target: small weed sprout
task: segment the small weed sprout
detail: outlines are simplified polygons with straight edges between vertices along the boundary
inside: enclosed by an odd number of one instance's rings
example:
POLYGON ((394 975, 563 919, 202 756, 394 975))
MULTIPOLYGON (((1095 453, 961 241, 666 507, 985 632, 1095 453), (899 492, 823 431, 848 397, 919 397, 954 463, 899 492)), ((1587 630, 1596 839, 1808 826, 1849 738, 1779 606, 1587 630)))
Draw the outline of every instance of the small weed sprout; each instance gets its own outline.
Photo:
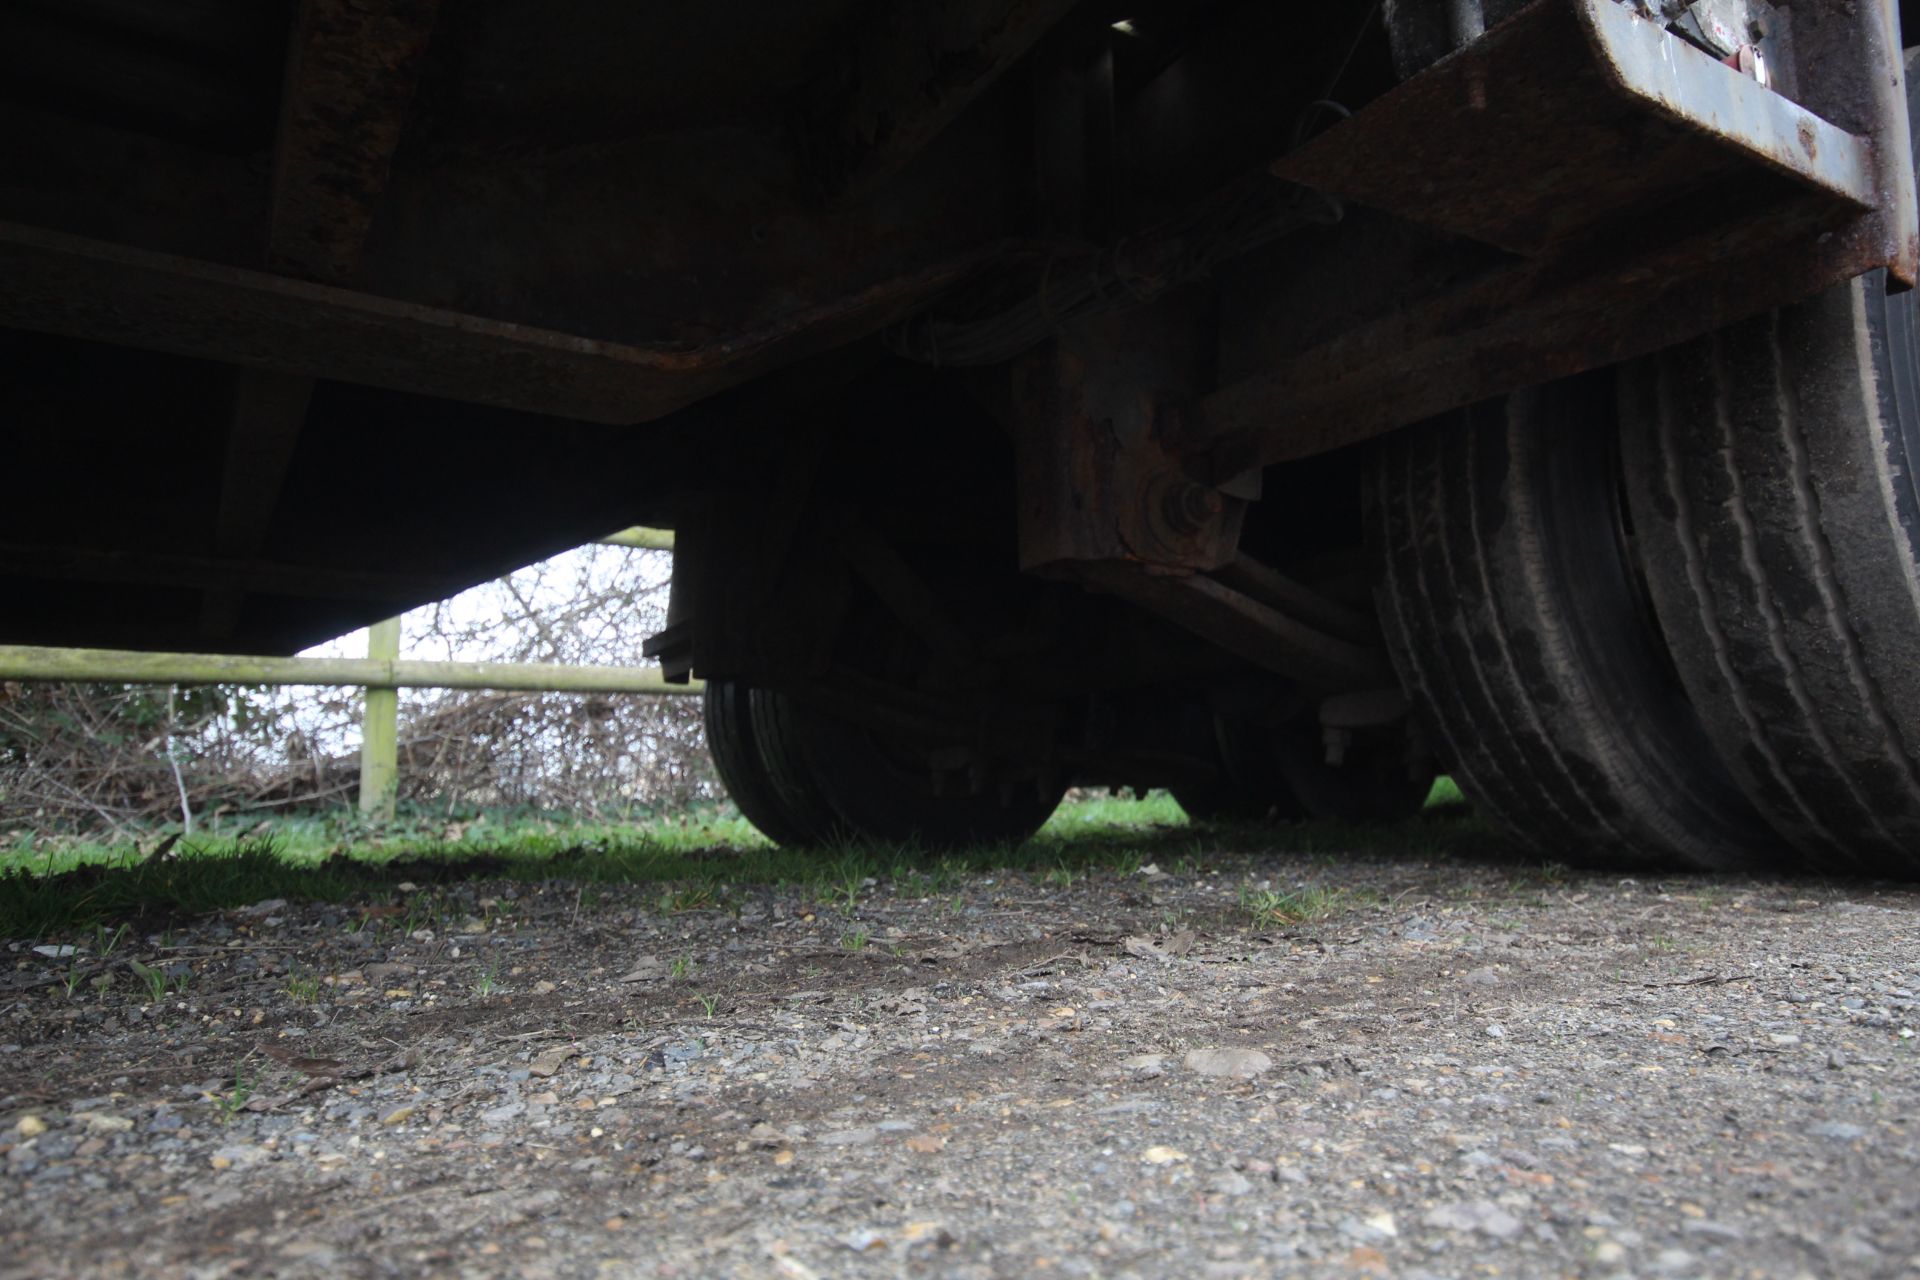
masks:
POLYGON ((501 991, 498 980, 499 962, 497 958, 480 976, 475 984, 475 995, 482 999, 487 999, 501 991))
POLYGON ((851 952, 863 951, 867 946, 870 939, 869 930, 863 926, 856 925, 842 934, 839 943, 842 948, 851 952))
POLYGON ((719 997, 714 994, 701 994, 697 998, 703 1009, 705 1017, 710 1021, 714 1016, 719 1004, 719 997))
POLYGON ((223 1124, 229 1124, 244 1110, 253 1096, 258 1080, 257 1075, 249 1075, 237 1064, 234 1074, 234 1086, 229 1092, 213 1099, 223 1124))
POLYGON ((285 991, 289 998, 299 1003, 312 1003, 318 1000, 322 985, 318 976, 308 973, 303 973, 296 968, 289 976, 285 991))
POLYGON ((832 903, 842 915, 851 915, 857 906, 859 893, 863 885, 863 877, 856 873, 847 874, 832 894, 832 903))
POLYGON ((693 968, 693 961, 690 954, 682 954, 674 959, 670 966, 670 977, 675 981, 684 980, 690 976, 693 968))
POLYGON ((148 994, 150 1003, 159 1004, 167 994, 169 983, 168 976, 163 969, 147 965, 136 959, 129 959, 129 967, 148 994))
POLYGON ((101 959, 109 958, 129 931, 129 926, 123 923, 110 935, 102 924, 96 924, 94 929, 95 937, 95 953, 101 959))

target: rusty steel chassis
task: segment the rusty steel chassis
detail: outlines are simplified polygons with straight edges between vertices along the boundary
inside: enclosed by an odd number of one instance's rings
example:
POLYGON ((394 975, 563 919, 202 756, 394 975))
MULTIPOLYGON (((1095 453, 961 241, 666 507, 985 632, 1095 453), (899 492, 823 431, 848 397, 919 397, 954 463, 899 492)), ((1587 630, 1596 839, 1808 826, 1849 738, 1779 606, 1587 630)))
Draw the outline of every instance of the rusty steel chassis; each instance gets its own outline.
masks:
MULTIPOLYGON (((1775 93, 1606 0, 1542 0, 1264 167, 1272 179, 1345 201, 1345 218, 1253 253, 1228 276, 1075 322, 1015 363, 992 393, 1015 442, 1021 568, 1127 599, 1321 698, 1380 690, 1392 684, 1366 614, 1244 553, 1239 534, 1267 467, 1328 452, 1520 386, 1626 360, 1877 268, 1898 288, 1912 283, 1920 256, 1896 0, 1788 5, 1775 93)), ((409 180, 392 160, 438 6, 423 0, 369 23, 350 4, 316 0, 301 5, 260 261, 192 255, 181 237, 92 235, 0 222, 0 325, 229 362, 255 381, 238 402, 293 425, 268 452, 287 453, 314 379, 330 379, 602 423, 670 422, 690 405, 899 323, 1034 248, 982 214, 929 218, 929 243, 907 252, 895 240, 866 279, 835 262, 834 288, 755 327, 708 321, 652 336, 621 319, 618 279, 593 277, 578 329, 544 323, 540 304, 471 315, 442 300, 485 293, 472 282, 431 276, 436 236, 381 247, 371 216, 409 180)), ((847 122, 828 200, 809 226, 849 222, 837 244, 853 244, 909 206, 966 210, 969 190, 988 191, 966 108, 1072 6, 1061 0, 973 3, 983 44, 962 82, 912 85, 884 143, 847 122)), ((862 699, 875 726, 980 736, 977 714, 870 688, 862 699)), ((924 587, 867 538, 843 540, 864 579, 933 634, 924 587)), ((681 619, 656 647, 672 671, 707 665, 681 619)), ((1141 260, 1158 250, 1151 225, 1132 233, 1141 260)), ((1027 742, 1052 730, 1030 723, 1006 735, 1027 742)), ((769 315, 765 298, 739 298, 738 311, 769 315)))
POLYGON ((1181 298, 1086 325, 1018 366, 1022 564, 1115 593, 1202 633, 1253 663, 1329 694, 1393 685, 1370 635, 1332 623, 1329 602, 1241 551, 1239 529, 1266 467, 1322 453, 1527 384, 1614 364, 1880 267, 1896 289, 1914 281, 1917 231, 1903 61, 1892 3, 1799 8, 1781 82, 1799 101, 1774 93, 1611 0, 1543 0, 1272 165, 1277 176, 1360 205, 1324 243, 1321 267, 1305 269, 1288 245, 1236 275, 1213 299, 1181 298))
MULTIPOLYGON (((1275 177, 1364 206, 1325 239, 1320 271, 1303 270, 1299 250, 1284 244, 1226 285, 1082 321, 1015 363, 1012 399, 1022 568, 1127 599, 1296 686, 1328 735, 1394 727, 1407 713, 1370 618, 1242 550, 1241 528, 1267 467, 1327 452, 1507 390, 1620 362, 1878 268, 1892 289, 1912 286, 1920 256, 1903 55, 1892 1, 1819 11, 1804 6, 1792 30, 1768 32, 1777 78, 1769 89, 1610 0, 1541 0, 1272 166, 1275 177)), ((937 731, 988 747, 983 718, 948 718, 937 731)), ((1049 733, 1035 722, 1029 751, 1049 733)), ((1138 252, 1156 256, 1150 232, 1138 252)))

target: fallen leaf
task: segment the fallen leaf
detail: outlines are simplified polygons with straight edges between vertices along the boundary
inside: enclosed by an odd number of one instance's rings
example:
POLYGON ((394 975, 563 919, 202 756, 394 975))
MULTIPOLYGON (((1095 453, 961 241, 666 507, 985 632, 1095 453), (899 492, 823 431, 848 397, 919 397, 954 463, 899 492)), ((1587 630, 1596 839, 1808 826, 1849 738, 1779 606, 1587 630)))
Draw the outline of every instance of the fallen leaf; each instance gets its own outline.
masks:
POLYGON ((909 1137, 905 1144, 910 1150, 922 1154, 933 1154, 942 1150, 946 1144, 945 1139, 936 1135, 926 1134, 916 1134, 909 1137))
POLYGON ((528 1065, 529 1074, 541 1077, 552 1077, 570 1059, 576 1056, 577 1050, 574 1045, 564 1045, 551 1048, 543 1052, 528 1065))
POLYGON ((310 1075, 330 1075, 344 1070, 345 1064, 339 1060, 328 1058, 301 1056, 286 1048, 270 1043, 261 1043, 255 1047, 263 1055, 291 1069, 310 1075))
POLYGON ((1185 956, 1193 947, 1197 938, 1192 930, 1183 930, 1161 941, 1146 935, 1136 935, 1124 938, 1121 945, 1128 954, 1141 958, 1159 959, 1165 961, 1185 956))
POLYGON ((420 1055, 418 1047, 409 1047, 402 1050, 375 1068, 371 1074, 387 1074, 408 1070, 418 1063, 420 1055))
POLYGON ((1184 1153, 1168 1146, 1156 1145, 1148 1148, 1142 1153, 1142 1160, 1147 1163, 1157 1165, 1164 1165, 1172 1163, 1187 1162, 1188 1156, 1184 1153))

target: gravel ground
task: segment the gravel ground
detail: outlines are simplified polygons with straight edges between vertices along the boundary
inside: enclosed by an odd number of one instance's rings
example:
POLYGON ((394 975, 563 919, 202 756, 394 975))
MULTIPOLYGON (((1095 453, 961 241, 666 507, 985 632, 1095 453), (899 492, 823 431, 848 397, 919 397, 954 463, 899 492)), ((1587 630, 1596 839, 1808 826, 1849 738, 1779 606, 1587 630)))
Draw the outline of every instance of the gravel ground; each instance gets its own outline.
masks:
POLYGON ((89 943, 67 958, 8 943, 0 979, 0 1275, 1028 1276, 1920 1276, 1918 896, 1876 886, 1693 877, 1660 881, 1486 864, 1216 852, 1175 870, 1096 874, 1066 886, 1020 875, 850 886, 838 894, 737 890, 714 901, 648 888, 480 881, 418 889, 375 907, 268 904, 89 943), (1321 919, 1258 919, 1264 886, 1321 919))

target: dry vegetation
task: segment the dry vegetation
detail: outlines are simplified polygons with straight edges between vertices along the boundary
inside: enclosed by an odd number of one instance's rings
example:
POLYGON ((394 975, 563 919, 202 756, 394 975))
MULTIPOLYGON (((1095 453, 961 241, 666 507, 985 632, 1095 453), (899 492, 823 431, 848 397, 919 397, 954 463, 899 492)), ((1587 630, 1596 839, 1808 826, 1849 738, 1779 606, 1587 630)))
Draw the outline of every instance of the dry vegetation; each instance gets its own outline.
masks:
MULTIPOLYGON (((229 686, 203 689, 73 684, 0 684, 0 836, 50 832, 121 837, 160 821, 229 833, 270 815, 339 807, 350 800, 357 784, 359 691, 229 686)), ((715 797, 694 699, 461 691, 408 691, 401 696, 402 801, 450 819, 484 808, 530 808, 604 820, 715 797)), ((665 613, 665 557, 616 547, 586 547, 407 616, 405 653, 421 657, 641 666, 640 644, 665 613)))

